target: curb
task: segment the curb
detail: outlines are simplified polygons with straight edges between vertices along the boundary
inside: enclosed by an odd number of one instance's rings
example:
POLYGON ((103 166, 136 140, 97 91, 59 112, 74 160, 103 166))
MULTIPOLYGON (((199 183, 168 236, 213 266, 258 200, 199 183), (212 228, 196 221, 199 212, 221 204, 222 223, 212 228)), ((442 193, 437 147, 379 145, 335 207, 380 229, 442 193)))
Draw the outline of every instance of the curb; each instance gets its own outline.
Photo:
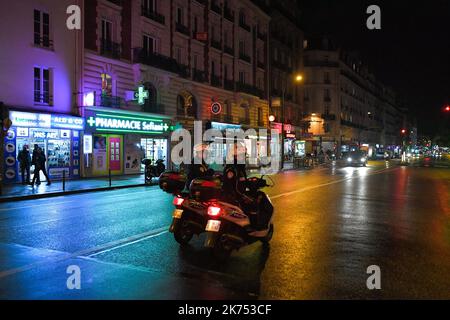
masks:
POLYGON ((45 193, 29 195, 17 196, 10 196, 0 197, 0 203, 28 200, 46 198, 56 197, 60 196, 78 194, 94 192, 107 191, 114 190, 131 188, 147 186, 154 186, 158 184, 152 184, 148 185, 144 183, 139 184, 135 184, 119 186, 103 187, 88 189, 83 189, 66 191, 62 191, 45 193))

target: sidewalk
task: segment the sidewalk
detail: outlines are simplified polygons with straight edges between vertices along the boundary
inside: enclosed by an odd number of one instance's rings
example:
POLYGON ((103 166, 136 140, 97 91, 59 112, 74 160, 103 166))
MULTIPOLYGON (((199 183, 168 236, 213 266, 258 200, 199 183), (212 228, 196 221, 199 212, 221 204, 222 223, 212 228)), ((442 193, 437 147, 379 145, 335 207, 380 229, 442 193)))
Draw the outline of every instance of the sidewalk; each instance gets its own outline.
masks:
POLYGON ((0 197, 0 203, 5 202, 56 196, 67 194, 72 194, 93 191, 97 191, 144 186, 144 177, 143 173, 138 175, 114 176, 112 178, 111 187, 110 187, 108 177, 94 178, 90 178, 75 180, 66 180, 65 185, 65 192, 63 189, 63 185, 62 181, 53 181, 51 185, 47 186, 45 182, 38 186, 34 186, 18 184, 6 185, 3 186, 2 194, 0 197))

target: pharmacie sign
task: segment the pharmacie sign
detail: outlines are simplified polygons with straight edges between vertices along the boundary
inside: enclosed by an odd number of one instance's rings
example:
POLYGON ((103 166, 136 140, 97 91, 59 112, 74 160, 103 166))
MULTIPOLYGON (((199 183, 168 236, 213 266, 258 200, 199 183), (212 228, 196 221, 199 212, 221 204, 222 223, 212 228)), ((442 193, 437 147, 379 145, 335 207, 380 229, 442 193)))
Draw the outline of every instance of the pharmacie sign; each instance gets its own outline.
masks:
POLYGON ((88 131, 108 132, 127 133, 136 133, 159 134, 165 133, 169 131, 170 126, 167 120, 149 116, 132 114, 120 113, 98 112, 86 112, 86 127, 88 131))

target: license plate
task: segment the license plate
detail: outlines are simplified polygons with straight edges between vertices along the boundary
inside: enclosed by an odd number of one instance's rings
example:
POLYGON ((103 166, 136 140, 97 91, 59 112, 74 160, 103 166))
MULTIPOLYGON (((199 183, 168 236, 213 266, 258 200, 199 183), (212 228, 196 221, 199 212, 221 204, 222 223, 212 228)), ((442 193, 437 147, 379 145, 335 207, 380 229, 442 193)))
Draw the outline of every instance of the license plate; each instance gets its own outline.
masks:
POLYGON ((205 230, 209 232, 218 232, 220 229, 221 221, 215 220, 209 220, 207 223, 205 230))
POLYGON ((181 209, 175 209, 173 213, 172 217, 177 219, 181 219, 183 212, 183 210, 181 209))

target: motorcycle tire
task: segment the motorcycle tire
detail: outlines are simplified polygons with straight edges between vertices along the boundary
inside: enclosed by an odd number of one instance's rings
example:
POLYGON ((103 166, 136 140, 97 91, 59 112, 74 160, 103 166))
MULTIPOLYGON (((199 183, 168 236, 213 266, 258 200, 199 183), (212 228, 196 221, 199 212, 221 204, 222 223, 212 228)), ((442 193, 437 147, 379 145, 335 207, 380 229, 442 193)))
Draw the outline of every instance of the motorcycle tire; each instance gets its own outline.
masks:
POLYGON ((261 241, 264 244, 268 244, 271 240, 273 236, 274 230, 274 226, 272 222, 270 225, 268 235, 267 233, 266 237, 262 238, 261 241))
POLYGON ((229 258, 233 250, 233 248, 227 244, 219 238, 216 242, 214 247, 213 248, 213 254, 216 259, 220 262, 226 262, 229 258))
POLYGON ((181 245, 186 245, 189 243, 193 236, 193 232, 185 222, 181 220, 178 223, 174 230, 174 237, 177 242, 181 245))

